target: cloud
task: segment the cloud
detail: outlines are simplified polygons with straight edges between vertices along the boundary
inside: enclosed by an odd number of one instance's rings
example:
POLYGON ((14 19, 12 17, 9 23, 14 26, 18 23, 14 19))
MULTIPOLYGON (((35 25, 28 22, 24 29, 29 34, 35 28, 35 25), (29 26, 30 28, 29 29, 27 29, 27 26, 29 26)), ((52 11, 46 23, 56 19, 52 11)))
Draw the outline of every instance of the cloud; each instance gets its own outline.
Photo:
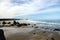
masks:
POLYGON ((16 5, 19 5, 27 3, 29 3, 33 0, 11 0, 11 4, 12 3, 16 5))
POLYGON ((0 3, 0 18, 6 18, 14 16, 12 15, 14 14, 10 12, 12 11, 8 11, 11 9, 11 3, 9 3, 9 0, 2 0, 0 3))
POLYGON ((58 7, 58 6, 60 6, 60 1, 59 0, 0 0, 0 18, 14 18, 14 17, 18 17, 18 16, 24 16, 24 15, 36 14, 39 13, 40 14, 40 13, 44 13, 44 12, 54 12, 54 11, 59 11, 60 10, 60 7, 58 7), (56 5, 57 7, 54 6, 52 5, 56 5), (59 5, 57 6, 57 5, 59 5))
MULTIPOLYGON (((0 5, 0 18, 11 18, 17 15, 21 15, 20 16, 28 14, 28 13, 33 11, 35 9, 29 6, 31 5, 26 4, 22 5, 16 5, 13 3, 11 3, 11 0, 1 0, 0 5), (31 10, 30 11, 30 9, 31 9, 31 10)), ((23 2, 24 2, 24 1, 23 0, 23 2)), ((19 2, 19 4, 20 4, 20 3, 19 2)))

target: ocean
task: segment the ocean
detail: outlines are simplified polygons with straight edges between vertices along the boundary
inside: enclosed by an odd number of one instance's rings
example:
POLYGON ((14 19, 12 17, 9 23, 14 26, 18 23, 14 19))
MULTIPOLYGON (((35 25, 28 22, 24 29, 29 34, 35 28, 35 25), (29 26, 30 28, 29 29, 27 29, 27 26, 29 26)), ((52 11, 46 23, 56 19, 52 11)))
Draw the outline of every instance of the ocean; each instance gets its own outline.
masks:
POLYGON ((42 20, 40 21, 51 23, 59 23, 60 25, 60 20, 42 20))

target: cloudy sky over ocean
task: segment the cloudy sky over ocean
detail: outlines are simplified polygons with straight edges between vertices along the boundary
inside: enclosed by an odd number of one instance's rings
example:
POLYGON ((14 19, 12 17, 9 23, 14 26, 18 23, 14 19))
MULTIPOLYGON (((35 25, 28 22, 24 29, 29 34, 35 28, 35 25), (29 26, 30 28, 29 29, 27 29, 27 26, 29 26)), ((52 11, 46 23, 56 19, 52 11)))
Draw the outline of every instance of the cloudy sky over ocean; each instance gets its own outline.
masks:
POLYGON ((0 18, 24 18, 29 19, 27 18, 32 19, 60 19, 60 0, 0 0, 0 18))

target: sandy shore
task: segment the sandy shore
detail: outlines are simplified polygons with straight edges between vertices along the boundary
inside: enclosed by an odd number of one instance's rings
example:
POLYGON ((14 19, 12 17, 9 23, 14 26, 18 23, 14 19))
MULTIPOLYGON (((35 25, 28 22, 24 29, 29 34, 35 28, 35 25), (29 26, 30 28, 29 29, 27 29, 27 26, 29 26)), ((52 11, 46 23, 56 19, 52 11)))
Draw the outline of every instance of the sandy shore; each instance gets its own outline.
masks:
POLYGON ((30 28, 10 28, 12 29, 6 28, 8 29, 4 28, 3 29, 5 34, 6 40, 60 40, 60 36, 57 32, 51 31, 41 30, 30 28))

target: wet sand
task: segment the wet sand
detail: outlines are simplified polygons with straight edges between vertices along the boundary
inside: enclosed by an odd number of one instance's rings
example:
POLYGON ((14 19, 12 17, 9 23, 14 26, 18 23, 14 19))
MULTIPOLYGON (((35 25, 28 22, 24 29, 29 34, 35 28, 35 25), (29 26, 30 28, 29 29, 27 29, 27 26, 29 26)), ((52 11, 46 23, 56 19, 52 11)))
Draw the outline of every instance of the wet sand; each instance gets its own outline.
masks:
POLYGON ((20 34, 21 33, 16 33, 11 35, 8 37, 6 37, 6 40, 60 40, 60 36, 57 32, 51 31, 40 30, 34 29, 36 30, 33 30, 29 32, 20 34))
POLYGON ((39 30, 35 30, 29 33, 32 34, 30 36, 32 40, 60 40, 60 35, 56 32, 51 31, 47 31, 43 30, 45 31, 39 30), (35 35, 37 36, 34 36, 35 35))

